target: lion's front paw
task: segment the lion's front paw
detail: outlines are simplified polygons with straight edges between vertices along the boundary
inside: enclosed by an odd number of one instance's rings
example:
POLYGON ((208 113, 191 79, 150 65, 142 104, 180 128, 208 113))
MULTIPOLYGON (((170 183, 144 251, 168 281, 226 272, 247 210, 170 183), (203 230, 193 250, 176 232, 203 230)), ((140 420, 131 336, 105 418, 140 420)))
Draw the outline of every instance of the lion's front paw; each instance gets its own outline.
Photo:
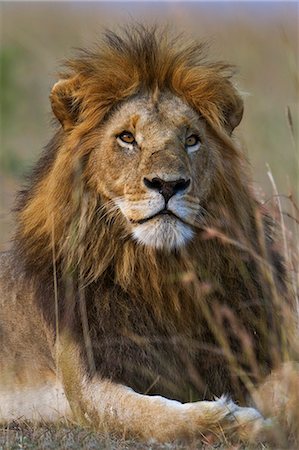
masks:
POLYGON ((184 405, 189 412, 196 417, 196 425, 200 432, 205 436, 209 431, 221 439, 225 436, 243 441, 250 441, 252 442, 268 440, 272 430, 272 421, 264 418, 256 409, 248 407, 240 407, 228 398, 225 395, 215 401, 207 401, 184 405))
POLYGON ((230 414, 226 417, 227 429, 230 435, 237 437, 238 439, 252 442, 269 440, 270 437, 273 431, 273 422, 269 419, 265 419, 256 409, 249 407, 240 407, 232 402, 230 400, 226 406, 230 411, 230 414))

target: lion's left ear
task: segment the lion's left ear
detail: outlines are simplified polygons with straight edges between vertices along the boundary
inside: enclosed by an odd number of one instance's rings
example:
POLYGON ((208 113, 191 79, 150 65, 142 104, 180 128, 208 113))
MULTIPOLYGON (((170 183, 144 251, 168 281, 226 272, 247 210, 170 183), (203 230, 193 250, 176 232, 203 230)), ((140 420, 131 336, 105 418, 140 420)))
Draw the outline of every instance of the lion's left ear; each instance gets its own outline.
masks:
POLYGON ((62 79, 55 83, 50 94, 50 98, 52 109, 55 115, 60 122, 64 130, 66 131, 73 127, 76 123, 79 115, 79 103, 77 93, 79 89, 79 81, 77 77, 66 79, 62 79))
POLYGON ((224 111, 224 116, 226 128, 229 134, 231 134, 234 129, 238 126, 241 121, 243 115, 244 107, 243 100, 234 88, 234 94, 231 98, 231 100, 227 106, 224 111))

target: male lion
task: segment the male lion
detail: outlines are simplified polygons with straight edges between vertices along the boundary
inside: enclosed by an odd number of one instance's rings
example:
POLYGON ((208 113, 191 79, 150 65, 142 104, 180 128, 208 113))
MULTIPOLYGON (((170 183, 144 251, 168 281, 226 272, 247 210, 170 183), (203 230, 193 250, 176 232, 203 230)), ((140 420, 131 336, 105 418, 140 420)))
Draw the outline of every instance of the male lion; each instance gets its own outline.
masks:
POLYGON ((231 82, 232 68, 224 63, 209 63, 203 58, 203 45, 168 38, 164 33, 137 27, 120 35, 107 31, 101 45, 93 51, 81 51, 77 58, 67 62, 67 70, 53 88, 51 95, 52 109, 60 125, 33 172, 30 184, 20 195, 17 211, 17 229, 12 249, 1 258, 1 413, 3 421, 20 418, 54 420, 62 416, 121 435, 164 441, 226 431, 245 439, 259 435, 269 424, 256 409, 238 406, 224 394, 244 405, 252 386, 268 373, 275 358, 280 358, 280 315, 278 298, 285 289, 282 261, 273 246, 271 222, 251 193, 242 154, 233 141, 232 132, 242 119, 243 101, 231 82))

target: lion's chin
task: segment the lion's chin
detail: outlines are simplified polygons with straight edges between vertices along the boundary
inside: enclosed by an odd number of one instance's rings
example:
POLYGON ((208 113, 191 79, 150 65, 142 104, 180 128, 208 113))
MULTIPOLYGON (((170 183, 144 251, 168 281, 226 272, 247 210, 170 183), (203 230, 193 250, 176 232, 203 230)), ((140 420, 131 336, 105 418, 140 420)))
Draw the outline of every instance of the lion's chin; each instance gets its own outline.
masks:
POLYGON ((191 227, 177 219, 168 217, 166 218, 156 218, 135 226, 132 231, 133 236, 137 242, 146 246, 158 249, 163 249, 170 250, 177 249, 184 246, 187 242, 191 240, 194 235, 194 233, 191 227))

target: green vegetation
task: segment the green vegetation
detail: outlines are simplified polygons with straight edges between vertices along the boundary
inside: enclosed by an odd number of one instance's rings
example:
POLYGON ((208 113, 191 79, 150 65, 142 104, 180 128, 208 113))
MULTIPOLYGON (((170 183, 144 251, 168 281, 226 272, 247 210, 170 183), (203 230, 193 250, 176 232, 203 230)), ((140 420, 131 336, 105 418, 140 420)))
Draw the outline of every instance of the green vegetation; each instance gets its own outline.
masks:
MULTIPOLYGON (((18 103, 24 94, 18 83, 18 64, 23 55, 19 47, 5 47, 0 50, 0 64, 1 70, 0 75, 1 91, 1 95, 0 99, 1 103, 1 126, 3 134, 8 134, 12 132, 15 119, 15 112, 18 107, 18 103)), ((19 177, 24 169, 22 161, 13 148, 11 148, 3 139, 1 143, 0 164, 1 170, 6 174, 19 177)))

